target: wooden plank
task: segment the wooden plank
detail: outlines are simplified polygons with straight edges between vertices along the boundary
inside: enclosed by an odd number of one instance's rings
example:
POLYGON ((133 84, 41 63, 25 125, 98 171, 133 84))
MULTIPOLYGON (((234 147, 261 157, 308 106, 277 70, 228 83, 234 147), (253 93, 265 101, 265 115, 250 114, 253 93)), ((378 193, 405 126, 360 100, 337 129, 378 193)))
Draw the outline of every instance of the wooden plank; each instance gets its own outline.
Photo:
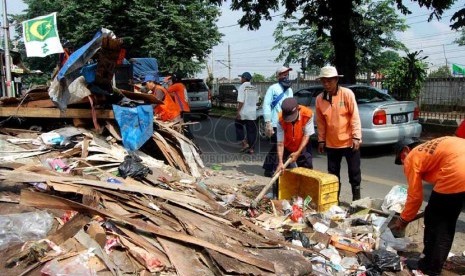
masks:
POLYGON ((199 275, 212 276, 215 274, 198 259, 197 255, 194 249, 187 247, 183 245, 164 238, 159 237, 158 240, 163 247, 171 262, 176 269, 176 274, 182 276, 195 275, 199 275))
POLYGON ((28 173, 12 171, 2 171, 0 174, 0 180, 6 179, 18 182, 44 182, 48 181, 62 183, 78 184, 103 188, 111 190, 119 190, 146 194, 169 200, 176 202, 181 202, 193 205, 207 209, 209 209, 209 205, 205 202, 187 194, 186 193, 170 191, 148 186, 141 184, 137 185, 133 184, 114 184, 96 180, 84 179, 78 177, 56 176, 52 176, 29 172, 28 173))
POLYGON ((41 193, 26 190, 22 190, 20 203, 24 205, 41 208, 51 208, 77 211, 114 219, 130 225, 139 229, 139 230, 149 232, 162 237, 203 247, 208 248, 246 263, 253 265, 270 272, 275 272, 274 264, 266 260, 260 259, 252 255, 245 252, 238 253, 217 245, 193 236, 163 229, 154 225, 149 224, 143 221, 121 217, 103 210, 99 210, 62 198, 41 193))
MULTIPOLYGON (((61 112, 58 108, 43 108, 35 107, 37 108, 27 107, 0 107, 0 117, 7 117, 11 116, 18 117, 44 118, 83 118, 92 119, 92 113, 91 109, 86 109, 68 108, 65 112, 61 112)), ((112 110, 107 110, 97 109, 95 111, 98 119, 114 119, 114 115, 112 110)))

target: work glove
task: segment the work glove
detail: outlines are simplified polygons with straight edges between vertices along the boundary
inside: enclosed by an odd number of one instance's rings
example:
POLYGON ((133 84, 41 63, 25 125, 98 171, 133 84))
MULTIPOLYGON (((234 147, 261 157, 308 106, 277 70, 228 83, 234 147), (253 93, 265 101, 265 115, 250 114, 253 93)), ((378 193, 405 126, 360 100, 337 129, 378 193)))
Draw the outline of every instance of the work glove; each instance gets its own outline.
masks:
POLYGON ((273 126, 272 128, 271 122, 267 122, 266 125, 265 131, 265 135, 268 137, 271 137, 274 133, 273 126))
POLYGON ((399 216, 394 222, 395 223, 390 224, 389 227, 395 238, 396 237, 403 237, 405 234, 405 229, 407 226, 409 222, 408 222, 404 220, 399 216))

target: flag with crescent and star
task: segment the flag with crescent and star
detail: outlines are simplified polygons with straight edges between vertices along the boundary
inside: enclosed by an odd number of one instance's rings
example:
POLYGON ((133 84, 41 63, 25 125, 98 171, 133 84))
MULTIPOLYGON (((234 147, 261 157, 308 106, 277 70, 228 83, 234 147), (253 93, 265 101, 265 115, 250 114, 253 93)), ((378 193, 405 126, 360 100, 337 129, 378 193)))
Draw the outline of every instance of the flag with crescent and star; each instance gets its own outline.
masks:
POLYGON ((64 51, 59 38, 56 21, 56 12, 43 16, 38 17, 22 22, 23 30, 23 37, 26 49, 26 53, 28 57, 44 57, 56 53, 63 53, 64 51))

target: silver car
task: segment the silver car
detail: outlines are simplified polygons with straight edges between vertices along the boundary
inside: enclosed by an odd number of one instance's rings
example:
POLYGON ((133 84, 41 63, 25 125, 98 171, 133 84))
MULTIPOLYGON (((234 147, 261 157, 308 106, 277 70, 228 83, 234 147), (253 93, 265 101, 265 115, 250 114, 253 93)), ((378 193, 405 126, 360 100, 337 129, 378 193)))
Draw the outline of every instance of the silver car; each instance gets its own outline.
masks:
POLYGON ((209 88, 205 82, 201 79, 182 79, 182 83, 186 86, 188 97, 189 106, 192 114, 198 112, 208 114, 212 107, 211 96, 211 92, 209 88))
MULTIPOLYGON (((419 121, 420 110, 414 101, 398 101, 391 96, 372 86, 358 85, 343 85, 354 92, 358 105, 362 129, 362 147, 394 144, 407 138, 416 138, 420 137, 422 127, 419 121)), ((310 107, 316 115, 315 108, 316 96, 323 92, 323 86, 312 86, 293 93, 299 104, 310 107)), ((257 117, 259 128, 259 134, 261 138, 265 139, 265 123, 263 117, 263 110, 260 108, 257 112, 257 117)), ((315 119, 315 128, 317 127, 315 119)))

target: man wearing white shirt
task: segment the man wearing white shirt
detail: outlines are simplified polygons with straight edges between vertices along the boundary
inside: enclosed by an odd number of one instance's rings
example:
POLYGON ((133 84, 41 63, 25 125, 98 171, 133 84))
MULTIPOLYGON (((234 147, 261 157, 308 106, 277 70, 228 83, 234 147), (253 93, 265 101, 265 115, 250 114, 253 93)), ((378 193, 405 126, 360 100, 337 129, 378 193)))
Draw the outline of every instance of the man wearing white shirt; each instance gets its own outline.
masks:
POLYGON ((241 75, 239 75, 241 78, 241 86, 239 87, 237 100, 238 104, 238 108, 237 113, 235 124, 237 141, 241 141, 242 147, 241 151, 251 154, 253 154, 257 136, 257 127, 255 123, 256 117, 256 112, 258 97, 258 92, 255 86, 254 86, 249 82, 253 78, 249 72, 245 72, 241 75), (244 134, 244 127, 246 132, 244 134))

